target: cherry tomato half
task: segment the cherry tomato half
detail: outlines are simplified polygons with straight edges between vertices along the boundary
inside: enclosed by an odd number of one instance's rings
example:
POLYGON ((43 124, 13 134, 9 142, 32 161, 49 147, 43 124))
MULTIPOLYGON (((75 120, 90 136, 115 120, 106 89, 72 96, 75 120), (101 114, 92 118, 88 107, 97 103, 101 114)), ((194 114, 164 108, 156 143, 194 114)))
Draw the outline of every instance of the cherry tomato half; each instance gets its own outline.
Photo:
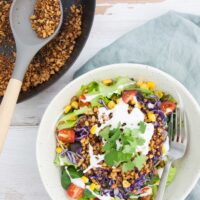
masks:
POLYGON ((127 90, 123 92, 122 96, 122 100, 126 103, 129 103, 132 99, 133 101, 133 97, 136 96, 137 92, 136 90, 127 90))
POLYGON ((74 143, 75 139, 75 133, 73 129, 62 129, 64 130, 60 130, 58 133, 58 139, 63 142, 66 143, 66 142, 73 143, 74 143))
POLYGON ((75 185, 76 184, 71 183, 67 189, 67 193, 71 198, 76 199, 77 199, 82 197, 84 192, 84 189, 75 185))
POLYGON ((161 103, 160 107, 163 112, 167 114, 168 113, 172 113, 176 108, 176 104, 170 101, 165 101, 161 103))
POLYGON ((79 98, 79 106, 82 107, 86 106, 90 106, 90 103, 85 101, 86 99, 87 98, 83 95, 82 94, 79 98))

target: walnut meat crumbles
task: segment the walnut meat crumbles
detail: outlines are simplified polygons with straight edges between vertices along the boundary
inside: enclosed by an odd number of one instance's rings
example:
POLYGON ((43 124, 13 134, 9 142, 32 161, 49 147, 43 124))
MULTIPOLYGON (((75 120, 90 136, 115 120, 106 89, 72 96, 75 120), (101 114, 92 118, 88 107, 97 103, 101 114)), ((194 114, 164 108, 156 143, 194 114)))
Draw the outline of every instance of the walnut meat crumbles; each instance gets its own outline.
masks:
POLYGON ((34 12, 32 16, 30 18, 32 25, 33 30, 37 33, 38 37, 42 38, 46 38, 52 35, 55 31, 59 24, 61 16, 60 4, 59 0, 38 0, 35 5, 34 12))
POLYGON ((11 30, 9 24, 9 12, 11 4, 10 1, 5 0, 1 0, 0 3, 0 44, 1 46, 3 42, 4 44, 6 40, 7 41, 11 35, 11 30))
MULTIPOLYGON (((63 18, 63 24, 59 33, 51 42, 38 52, 38 53, 34 58, 29 66, 27 71, 25 75, 22 87, 22 91, 25 92, 47 81, 63 67, 65 63, 70 57, 76 45, 76 40, 80 37, 81 33, 82 23, 82 7, 78 5, 72 5, 68 11, 68 17, 63 18)), ((0 96, 3 96, 5 90, 12 73, 15 59, 15 43, 11 33, 9 22, 9 11, 12 0, 2 0, 0 3, 0 49, 2 49, 0 52, 0 61, 1 65, 0 76, 0 96), (4 49, 6 52, 9 46, 9 53, 4 52, 4 49)))

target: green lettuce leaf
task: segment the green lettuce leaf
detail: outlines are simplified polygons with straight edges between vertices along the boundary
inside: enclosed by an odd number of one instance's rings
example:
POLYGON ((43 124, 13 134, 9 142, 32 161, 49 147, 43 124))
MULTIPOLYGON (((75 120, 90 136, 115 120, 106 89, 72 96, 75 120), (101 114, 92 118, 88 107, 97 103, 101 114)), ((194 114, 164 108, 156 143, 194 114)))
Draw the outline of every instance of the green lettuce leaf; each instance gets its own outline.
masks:
POLYGON ((54 159, 54 164, 59 167, 62 166, 72 165, 71 161, 70 163, 66 156, 61 156, 60 154, 56 154, 55 161, 54 159))
POLYGON ((64 189, 67 189, 71 182, 71 180, 68 174, 67 174, 65 169, 63 169, 61 177, 61 184, 64 189))
POLYGON ((88 112, 91 112, 92 110, 92 108, 86 107, 87 106, 83 107, 68 114, 62 116, 59 120, 56 126, 57 130, 61 130, 66 128, 70 128, 74 127, 77 121, 77 117, 82 114, 84 114, 88 112))
POLYGON ((173 181, 175 177, 176 173, 176 168, 172 166, 170 169, 167 180, 167 186, 171 184, 173 181))
POLYGON ((132 170, 135 166, 135 163, 131 161, 128 162, 123 164, 123 169, 122 167, 123 171, 123 172, 127 172, 132 170))
POLYGON ((75 167, 73 166, 69 166, 67 169, 72 179, 73 178, 79 178, 83 176, 83 173, 75 167))
POLYGON ((136 83, 129 78, 127 77, 119 77, 115 79, 113 84, 109 86, 104 85, 102 82, 96 82, 94 81, 90 83, 87 85, 82 86, 80 90, 77 95, 82 95, 82 94, 86 95, 86 94, 90 96, 91 95, 97 95, 94 100, 93 104, 97 103, 99 98, 102 97, 106 97, 110 98, 113 94, 121 94, 121 92, 125 89, 131 89, 134 85, 136 83))

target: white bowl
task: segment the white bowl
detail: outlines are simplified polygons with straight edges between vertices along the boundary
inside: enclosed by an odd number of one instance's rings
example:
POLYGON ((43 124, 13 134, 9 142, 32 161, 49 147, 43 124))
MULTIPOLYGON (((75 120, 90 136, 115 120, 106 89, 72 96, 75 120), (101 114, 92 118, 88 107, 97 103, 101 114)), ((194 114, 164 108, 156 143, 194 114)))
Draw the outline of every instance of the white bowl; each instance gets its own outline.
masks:
POLYGON ((200 117, 200 107, 196 101, 183 85, 169 75, 155 68, 149 66, 137 64, 115 64, 96 69, 89 72, 72 81, 58 93, 49 105, 42 119, 39 129, 37 141, 37 159, 40 175, 44 185, 48 193, 53 200, 63 200, 70 199, 62 188, 60 181, 61 174, 60 169, 54 166, 53 162, 55 155, 55 150, 56 144, 54 131, 56 122, 63 111, 63 107, 69 102, 71 97, 78 91, 81 85, 86 84, 93 80, 100 80, 117 77, 118 76, 128 76, 137 79, 151 80, 156 81, 157 87, 173 95, 177 98, 178 93, 180 96, 189 120, 189 142, 187 152, 184 158, 176 163, 177 167, 177 174, 172 184, 167 188, 164 200, 182 200, 188 195, 199 178, 200 170, 200 156, 199 152, 200 140, 200 125, 199 121, 200 117))

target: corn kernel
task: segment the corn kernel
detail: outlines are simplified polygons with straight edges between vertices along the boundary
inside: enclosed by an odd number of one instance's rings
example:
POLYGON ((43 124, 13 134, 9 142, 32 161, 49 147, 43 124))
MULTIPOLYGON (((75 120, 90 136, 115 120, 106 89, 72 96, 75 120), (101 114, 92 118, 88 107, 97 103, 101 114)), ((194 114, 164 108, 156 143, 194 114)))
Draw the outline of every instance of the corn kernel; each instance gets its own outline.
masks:
POLYGON ((84 183, 88 183, 89 180, 86 176, 82 176, 81 178, 84 183))
POLYGON ((95 184, 93 182, 90 186, 90 189, 93 191, 95 188, 95 184))
POLYGON ((124 188, 129 188, 131 184, 126 180, 122 180, 124 181, 122 183, 124 188))
POLYGON ((165 154, 166 150, 164 144, 162 147, 162 154, 165 154))
POLYGON ((117 105, 113 102, 115 101, 110 101, 108 104, 108 108, 111 109, 112 109, 117 105))
POLYGON ((100 189, 100 185, 99 184, 95 184, 95 189, 99 191, 100 189))
POLYGON ((110 79, 106 79, 108 80, 103 80, 102 83, 107 86, 108 85, 112 84, 113 81, 110 79))
POLYGON ((138 85, 136 86, 140 86, 144 83, 143 82, 142 80, 138 80, 136 84, 138 85))
POLYGON ((150 90, 154 90, 156 85, 155 82, 151 81, 147 82, 147 84, 150 90))
POLYGON ((100 190, 100 185, 93 183, 90 185, 90 189, 92 190, 96 190, 94 189, 99 190, 100 190))
POLYGON ((70 106, 72 105, 69 105, 65 107, 64 112, 66 114, 70 111, 72 107, 70 106))
POLYGON ((135 103, 135 100, 131 100, 131 105, 135 105, 136 101, 135 103))
POLYGON ((155 182, 155 185, 159 185, 160 181, 159 180, 155 182))
POLYGON ((56 153, 60 154, 62 152, 62 148, 61 147, 57 147, 56 149, 56 153))
POLYGON ((147 113, 149 121, 154 122, 156 121, 156 115, 153 113, 149 112, 148 115, 147 113))
POLYGON ((95 124, 94 126, 91 127, 90 132, 91 134, 95 134, 97 128, 95 124))
POLYGON ((95 198, 89 198, 89 200, 95 200, 95 198))
POLYGON ((140 88, 145 89, 149 89, 148 84, 146 83, 142 83, 144 84, 141 84, 140 88))
POLYGON ((156 95, 160 98, 162 98, 164 95, 162 91, 155 91, 155 95, 156 95))
POLYGON ((141 109, 142 107, 141 103, 137 102, 137 108, 141 109))
POLYGON ((71 104, 72 108, 77 109, 78 109, 79 105, 77 101, 72 101, 71 104))
POLYGON ((116 100, 117 105, 120 101, 120 99, 116 99, 116 100))

